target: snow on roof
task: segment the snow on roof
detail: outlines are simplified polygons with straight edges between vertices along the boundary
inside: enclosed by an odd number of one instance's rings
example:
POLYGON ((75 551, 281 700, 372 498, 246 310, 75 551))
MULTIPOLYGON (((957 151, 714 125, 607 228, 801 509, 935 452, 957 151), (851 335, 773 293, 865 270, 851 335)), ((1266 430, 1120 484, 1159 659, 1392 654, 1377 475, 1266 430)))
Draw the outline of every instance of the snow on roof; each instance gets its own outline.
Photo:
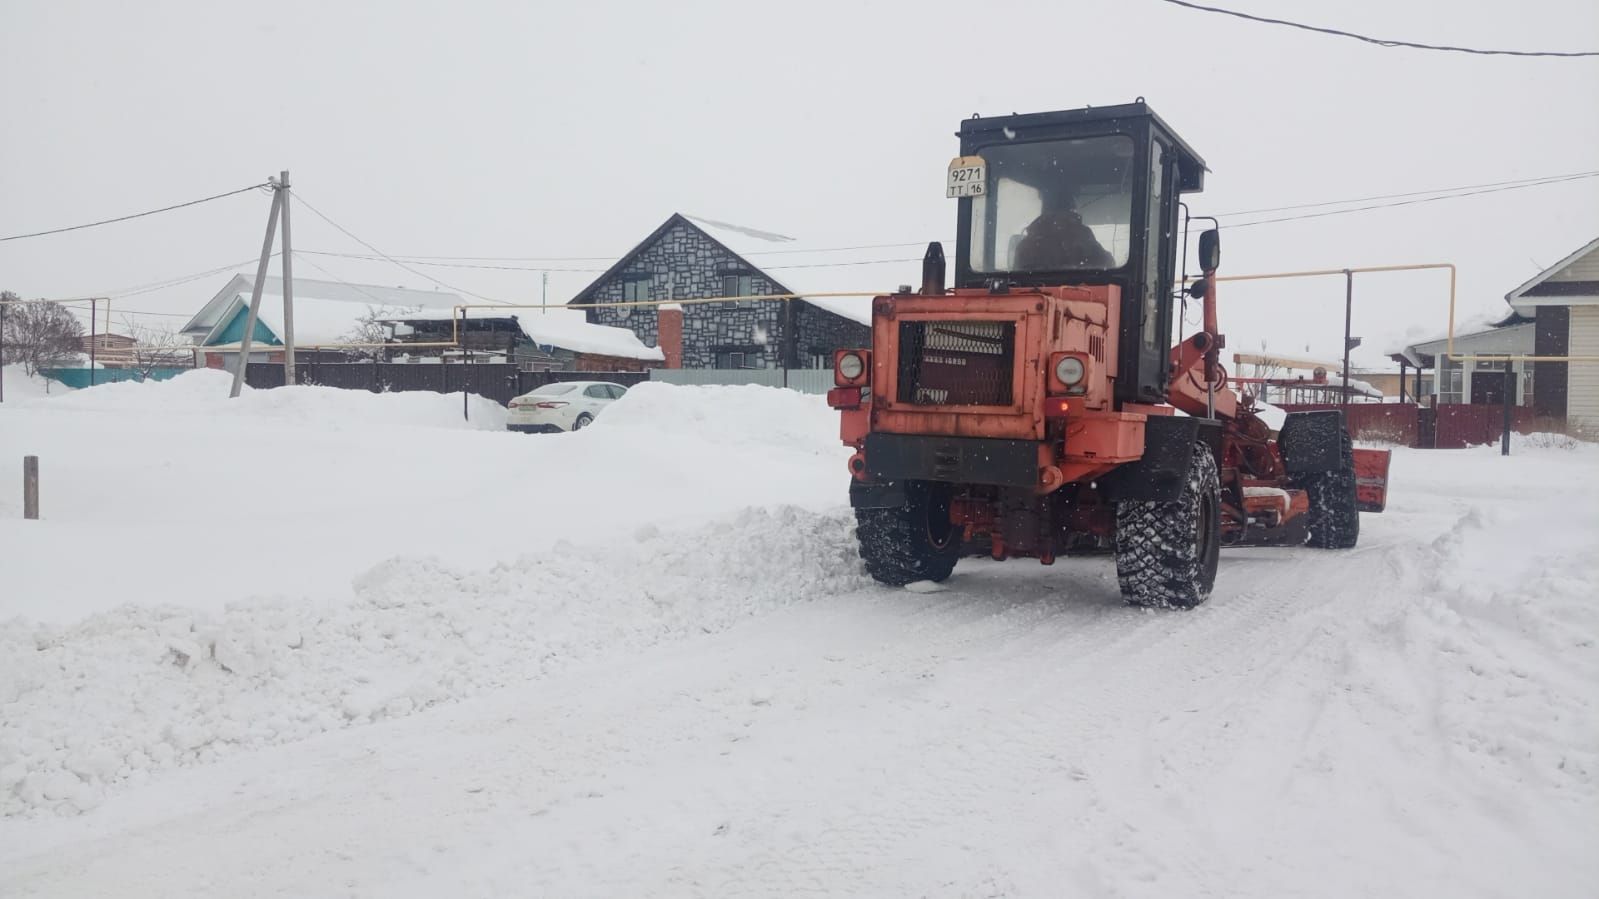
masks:
MULTIPOLYGON (((329 344, 343 342, 360 320, 375 310, 386 309, 450 308, 463 302, 457 294, 296 278, 293 282, 295 339, 297 345, 329 344)), ((237 274, 183 327, 182 332, 201 338, 202 344, 214 340, 241 310, 247 310, 253 290, 253 280, 237 274)), ((268 276, 264 281, 258 320, 282 340, 284 334, 283 313, 283 280, 268 276)))
MULTIPOLYGON (((469 320, 509 319, 516 322, 524 334, 537 344, 562 348, 575 352, 651 361, 664 361, 664 353, 657 347, 647 346, 629 329, 589 323, 581 312, 573 310, 547 310, 470 308, 463 311, 469 320)), ((452 309, 424 309, 384 316, 383 320, 396 322, 447 321, 461 313, 452 309)))
MULTIPOLYGON (((1514 314, 1508 317, 1502 314, 1477 314, 1457 320, 1452 334, 1456 353, 1500 354, 1533 352, 1535 324, 1529 320, 1512 324, 1514 314)), ((1418 365, 1431 365, 1424 357, 1433 357, 1446 352, 1450 332, 1446 329, 1428 332, 1425 339, 1414 340, 1392 351, 1389 355, 1405 357, 1410 363, 1418 365)))

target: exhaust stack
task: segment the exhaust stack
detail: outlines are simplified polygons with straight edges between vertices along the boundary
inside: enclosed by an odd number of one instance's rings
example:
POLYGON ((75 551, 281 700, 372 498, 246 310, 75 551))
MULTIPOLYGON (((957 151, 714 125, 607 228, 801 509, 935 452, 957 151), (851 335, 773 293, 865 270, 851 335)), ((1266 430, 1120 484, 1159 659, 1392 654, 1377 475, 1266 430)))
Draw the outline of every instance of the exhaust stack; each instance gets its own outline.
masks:
POLYGON ((940 242, 934 241, 929 244, 923 259, 921 293, 925 295, 943 295, 945 291, 945 258, 940 242))

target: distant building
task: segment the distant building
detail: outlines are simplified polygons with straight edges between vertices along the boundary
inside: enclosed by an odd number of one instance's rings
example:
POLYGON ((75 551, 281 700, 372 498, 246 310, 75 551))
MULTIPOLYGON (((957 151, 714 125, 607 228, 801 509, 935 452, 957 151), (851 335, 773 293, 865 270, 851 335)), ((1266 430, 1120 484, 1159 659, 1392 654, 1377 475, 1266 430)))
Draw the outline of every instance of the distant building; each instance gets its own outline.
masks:
POLYGON ((1436 405, 1467 404, 1503 405, 1504 401, 1508 366, 1512 405, 1528 406, 1534 403, 1534 373, 1531 363, 1523 361, 1504 362, 1471 357, 1531 355, 1534 351, 1534 324, 1530 318, 1512 312, 1505 317, 1468 320, 1457 326, 1451 342, 1447 333, 1432 339, 1411 343, 1391 355, 1403 368, 1433 369, 1434 381, 1430 386, 1429 402, 1436 405))
MULTIPOLYGON (((1534 321, 1531 353, 1541 356, 1599 357, 1599 239, 1594 240, 1507 294, 1506 300, 1519 315, 1534 321)), ((1562 416, 1590 433, 1599 433, 1599 364, 1592 362, 1537 361, 1532 364, 1538 386, 1533 406, 1541 415, 1562 416)))
MULTIPOLYGON (((424 309, 449 310, 464 302, 457 294, 295 278, 293 312, 297 361, 347 361, 351 350, 332 345, 365 342, 381 344, 382 333, 366 326, 374 316, 424 309)), ((246 276, 236 275, 187 322, 179 332, 194 344, 195 366, 234 370, 241 349, 254 282, 246 276)), ((252 338, 251 362, 282 362, 284 339, 282 279, 269 277, 264 282, 262 300, 252 338)))
POLYGON ((394 361, 439 362, 512 362, 527 371, 583 371, 602 372, 641 371, 664 364, 666 358, 660 348, 645 346, 631 330, 592 324, 572 311, 560 310, 545 315, 537 312, 517 314, 486 308, 471 308, 460 319, 454 310, 429 310, 385 316, 379 322, 391 329, 384 355, 394 361))
MULTIPOLYGON (((668 357, 668 367, 736 369, 827 368, 836 349, 870 345, 870 306, 868 298, 818 298, 795 301, 752 301, 674 306, 609 307, 585 310, 590 323, 626 328, 648 345, 661 347, 668 357)), ((569 302, 574 303, 690 300, 704 298, 804 293, 805 289, 756 266, 740 253, 754 254, 774 236, 674 214, 569 302)))
POLYGON ((112 333, 100 333, 93 336, 86 334, 79 338, 80 351, 84 356, 93 358, 97 366, 108 369, 127 367, 134 362, 132 348, 138 344, 134 337, 112 333))

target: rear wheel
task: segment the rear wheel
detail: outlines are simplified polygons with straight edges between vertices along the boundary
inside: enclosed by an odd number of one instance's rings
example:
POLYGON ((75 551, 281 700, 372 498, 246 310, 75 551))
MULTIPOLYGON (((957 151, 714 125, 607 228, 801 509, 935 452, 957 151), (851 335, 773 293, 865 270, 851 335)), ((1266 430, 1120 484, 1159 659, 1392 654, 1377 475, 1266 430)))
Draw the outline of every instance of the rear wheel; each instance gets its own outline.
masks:
POLYGON ((951 575, 961 550, 960 534, 950 519, 953 485, 935 482, 906 482, 906 502, 898 508, 856 508, 858 548, 869 573, 876 581, 893 586, 901 586, 918 581, 944 581, 951 575))
POLYGON ((1295 479, 1295 486, 1306 491, 1308 504, 1307 525, 1309 536, 1306 545, 1314 548, 1345 549, 1354 547, 1358 541, 1360 521, 1357 500, 1352 440, 1347 433, 1341 433, 1340 467, 1330 471, 1302 474, 1295 479))
POLYGON ((593 417, 588 413, 583 413, 578 416, 573 425, 572 429, 573 431, 581 429, 592 423, 593 417))
POLYGON ((1118 578, 1123 598, 1132 605, 1155 607, 1191 608, 1207 600, 1212 589, 1219 559, 1220 537, 1219 479, 1213 454, 1204 443, 1195 443, 1189 475, 1176 502, 1125 501, 1117 505, 1116 558, 1118 578))

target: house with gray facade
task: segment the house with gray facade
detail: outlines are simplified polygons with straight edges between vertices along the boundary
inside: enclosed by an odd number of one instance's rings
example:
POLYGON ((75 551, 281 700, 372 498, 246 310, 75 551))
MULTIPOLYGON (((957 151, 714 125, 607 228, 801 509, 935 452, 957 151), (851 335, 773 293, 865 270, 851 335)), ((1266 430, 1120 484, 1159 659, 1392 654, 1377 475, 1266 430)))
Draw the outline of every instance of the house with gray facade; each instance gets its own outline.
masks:
MULTIPOLYGON (((689 304, 663 309, 653 305, 592 308, 585 310, 589 323, 630 329, 646 346, 666 346, 675 343, 676 320, 668 324, 663 345, 662 318, 681 316, 681 368, 719 369, 828 368, 835 349, 869 346, 869 301, 853 303, 819 299, 787 301, 736 300, 725 303, 689 304)), ((668 304, 689 299, 804 293, 758 267, 731 247, 742 230, 674 214, 569 302, 574 304, 648 301, 668 304)), ((667 350, 668 367, 674 362, 672 348, 667 350)))

